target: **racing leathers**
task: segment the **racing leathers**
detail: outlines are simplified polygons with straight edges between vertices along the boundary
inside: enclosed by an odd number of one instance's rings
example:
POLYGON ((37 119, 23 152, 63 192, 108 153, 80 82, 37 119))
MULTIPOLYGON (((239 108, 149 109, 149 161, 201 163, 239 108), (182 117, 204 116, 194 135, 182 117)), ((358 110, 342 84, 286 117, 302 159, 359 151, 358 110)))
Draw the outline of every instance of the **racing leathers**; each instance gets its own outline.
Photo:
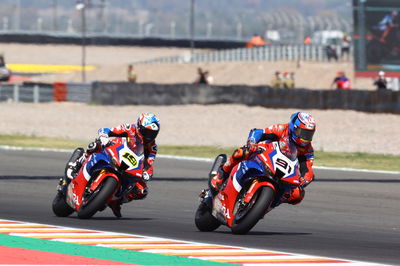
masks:
POLYGON ((101 143, 105 146, 108 142, 108 137, 127 137, 132 139, 136 138, 140 139, 144 146, 145 166, 143 175, 145 180, 148 180, 153 174, 153 165, 157 152, 157 146, 155 140, 148 143, 145 142, 144 139, 137 129, 136 124, 122 124, 118 126, 111 128, 102 128, 98 131, 98 135, 101 143), (102 139, 105 138, 105 140, 102 139))
POLYGON ((123 124, 112 128, 101 128, 98 132, 99 139, 101 144, 99 149, 96 146, 95 152, 101 150, 101 146, 106 146, 108 142, 108 137, 126 137, 132 140, 137 139, 142 142, 144 150, 144 167, 141 181, 131 183, 131 179, 126 178, 122 180, 122 185, 119 191, 115 195, 111 203, 109 204, 115 216, 122 217, 120 212, 122 203, 128 202, 132 200, 144 199, 148 193, 148 189, 146 183, 153 175, 153 165, 157 152, 157 146, 155 140, 148 143, 145 142, 143 137, 137 128, 136 124, 123 124))
MULTIPOLYGON (((247 145, 236 149, 223 166, 220 169, 215 177, 211 181, 211 185, 215 190, 219 190, 223 182, 227 178, 234 167, 243 160, 247 160, 254 152, 257 152, 257 148, 255 144, 262 141, 284 141, 288 142, 291 141, 289 137, 289 124, 276 124, 264 129, 252 129, 249 134, 247 145)), ((314 178, 314 173, 312 167, 314 159, 314 151, 310 142, 309 144, 303 147, 296 145, 301 177, 300 178, 300 185, 297 187, 288 186, 284 188, 280 203, 287 203, 295 205, 301 202, 305 193, 304 188, 312 182, 314 178)))

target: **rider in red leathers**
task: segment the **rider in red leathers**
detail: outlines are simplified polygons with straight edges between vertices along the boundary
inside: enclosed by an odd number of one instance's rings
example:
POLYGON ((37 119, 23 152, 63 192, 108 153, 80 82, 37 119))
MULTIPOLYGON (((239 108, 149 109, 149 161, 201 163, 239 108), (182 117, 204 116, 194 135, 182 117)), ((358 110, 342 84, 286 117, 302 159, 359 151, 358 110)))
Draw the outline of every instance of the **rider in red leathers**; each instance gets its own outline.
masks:
MULTIPOLYGON (((86 159, 94 153, 100 152, 109 142, 109 137, 126 137, 132 139, 138 139, 143 144, 145 161, 144 162, 144 167, 142 176, 142 180, 133 184, 130 184, 129 180, 123 180, 121 188, 115 195, 112 201, 109 205, 116 217, 121 217, 121 205, 134 199, 142 199, 146 197, 148 193, 148 189, 146 183, 153 175, 153 165, 157 152, 157 146, 155 140, 160 128, 160 123, 157 117, 151 113, 142 113, 138 118, 137 123, 131 124, 122 124, 116 127, 108 128, 101 128, 98 132, 98 137, 95 141, 90 143, 85 153, 77 161, 68 163, 70 170, 67 170, 67 174, 68 181, 72 180, 79 170, 86 159)), ((88 164, 83 171, 89 171, 91 166, 88 164)))
POLYGON ((312 167, 314 159, 314 151, 311 143, 313 135, 315 131, 315 122, 312 116, 303 112, 297 112, 291 116, 289 124, 276 124, 264 129, 252 129, 249 134, 248 140, 248 144, 235 150, 232 155, 227 161, 219 170, 215 177, 212 178, 211 183, 212 188, 218 191, 234 167, 243 160, 247 160, 254 152, 257 152, 257 148, 256 144, 261 141, 292 141, 296 146, 301 175, 300 180, 300 186, 294 188, 290 187, 287 187, 281 198, 281 203, 297 204, 301 202, 305 193, 304 188, 312 182, 314 178, 314 173, 312 167))

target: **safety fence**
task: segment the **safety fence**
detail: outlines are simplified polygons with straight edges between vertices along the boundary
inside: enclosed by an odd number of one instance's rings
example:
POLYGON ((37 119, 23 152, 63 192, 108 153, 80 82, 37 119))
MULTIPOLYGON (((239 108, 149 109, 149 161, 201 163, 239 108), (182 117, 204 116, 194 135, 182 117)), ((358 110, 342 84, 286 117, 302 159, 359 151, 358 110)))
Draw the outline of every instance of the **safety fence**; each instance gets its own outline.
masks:
POLYGON ((37 103, 41 102, 60 101, 89 102, 92 100, 91 91, 91 83, 69 83, 57 82, 52 84, 38 83, 10 84, 0 84, 0 101, 25 102, 30 102, 37 103))
MULTIPOLYGON (((140 61, 134 64, 174 63, 185 63, 219 62, 240 61, 279 61, 283 60, 292 61, 302 60, 307 61, 326 61, 329 59, 336 60, 332 56, 328 57, 327 47, 322 45, 272 45, 268 46, 251 48, 244 48, 221 50, 216 51, 195 53, 192 55, 189 53, 179 56, 155 58, 150 60, 140 61)), ((335 53, 337 58, 341 57, 341 52, 340 47, 335 47, 335 53)))

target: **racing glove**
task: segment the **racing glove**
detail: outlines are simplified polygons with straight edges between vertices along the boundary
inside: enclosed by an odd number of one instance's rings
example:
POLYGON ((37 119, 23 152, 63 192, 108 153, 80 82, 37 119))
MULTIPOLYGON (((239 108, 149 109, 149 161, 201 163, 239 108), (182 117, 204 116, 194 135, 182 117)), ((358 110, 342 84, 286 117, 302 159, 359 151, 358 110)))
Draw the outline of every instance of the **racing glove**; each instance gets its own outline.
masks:
POLYGON ((149 181, 150 180, 152 176, 146 171, 143 171, 142 177, 145 182, 149 181))
POLYGON ((99 140, 101 144, 103 147, 107 146, 107 145, 109 142, 109 137, 105 135, 100 135, 99 138, 99 140))

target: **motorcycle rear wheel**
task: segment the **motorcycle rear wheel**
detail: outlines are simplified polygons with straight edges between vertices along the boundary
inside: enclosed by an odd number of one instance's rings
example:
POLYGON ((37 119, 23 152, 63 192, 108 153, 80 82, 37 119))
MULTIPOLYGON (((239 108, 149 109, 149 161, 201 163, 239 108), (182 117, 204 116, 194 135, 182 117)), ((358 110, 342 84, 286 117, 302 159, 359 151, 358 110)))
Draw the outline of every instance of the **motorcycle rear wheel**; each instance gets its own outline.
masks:
POLYGON ((237 221, 235 220, 232 225, 231 230, 233 234, 245 234, 249 232, 257 223, 261 219, 272 202, 274 198, 275 194, 272 188, 268 187, 263 187, 258 190, 254 196, 253 200, 248 204, 251 204, 249 208, 241 219, 237 221))
POLYGON ((195 215, 195 224, 197 228, 201 231, 206 232, 214 231, 215 230, 221 225, 219 221, 210 213, 210 208, 204 203, 200 203, 195 215))
POLYGON ((73 213, 74 211, 74 209, 69 206, 66 202, 65 199, 65 195, 60 192, 58 192, 52 203, 52 209, 54 214, 59 217, 66 217, 73 213))
POLYGON ((113 178, 111 177, 106 177, 102 183, 99 188, 99 190, 92 200, 86 205, 81 207, 79 211, 77 212, 80 219, 87 219, 91 218, 94 214, 102 208, 103 208, 106 203, 106 202, 118 186, 118 182, 113 178))

